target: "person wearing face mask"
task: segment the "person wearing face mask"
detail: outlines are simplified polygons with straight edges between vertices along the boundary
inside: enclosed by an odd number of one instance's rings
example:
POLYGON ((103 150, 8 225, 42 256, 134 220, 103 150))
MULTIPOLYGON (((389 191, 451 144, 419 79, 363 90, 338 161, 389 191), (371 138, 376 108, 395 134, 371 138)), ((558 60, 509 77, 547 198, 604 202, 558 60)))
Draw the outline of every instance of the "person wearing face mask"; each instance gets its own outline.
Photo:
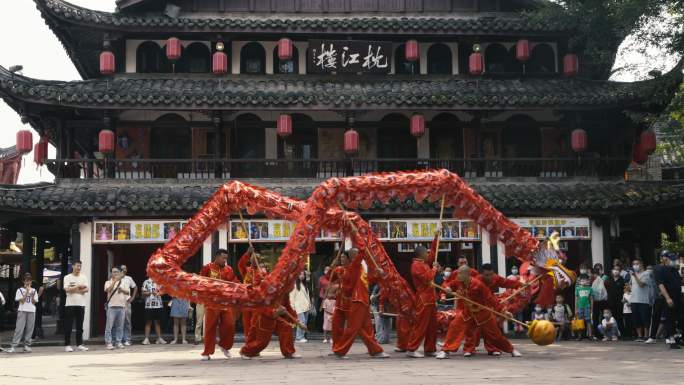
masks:
POLYGON ((678 260, 678 254, 667 250, 662 250, 660 257, 660 264, 654 268, 654 274, 659 296, 655 302, 650 333, 650 337, 648 341, 655 340, 657 332, 658 323, 652 321, 664 318, 666 331, 666 343, 673 349, 681 349, 675 340, 675 324, 679 319, 682 304, 681 295, 681 279, 678 271, 675 265, 678 260))
POLYGON ((611 311, 608 309, 603 310, 603 317, 598 327, 599 332, 604 335, 603 340, 604 342, 609 341, 617 341, 620 334, 617 321, 612 315, 611 311))
POLYGON ((643 263, 640 259, 635 259, 632 263, 632 268, 630 271, 630 279, 629 284, 631 292, 630 301, 632 313, 632 324, 635 330, 637 336, 635 342, 644 342, 651 317, 651 294, 652 276, 650 272, 644 270, 643 263))
POLYGON ((617 321, 619 326, 623 324, 623 307, 622 300, 624 292, 625 281, 621 275, 621 270, 619 266, 613 266, 610 277, 605 281, 605 285, 607 292, 608 308, 611 311, 612 315, 617 321))
MULTIPOLYGON (((513 266, 511 269, 511 274, 507 276, 507 280, 512 280, 519 281, 520 279, 519 269, 518 266, 513 266)), ((513 329, 517 334, 522 333, 526 330, 519 324, 517 323, 510 322, 509 327, 513 329)), ((515 313, 515 319, 519 321, 523 321, 523 312, 515 313)))

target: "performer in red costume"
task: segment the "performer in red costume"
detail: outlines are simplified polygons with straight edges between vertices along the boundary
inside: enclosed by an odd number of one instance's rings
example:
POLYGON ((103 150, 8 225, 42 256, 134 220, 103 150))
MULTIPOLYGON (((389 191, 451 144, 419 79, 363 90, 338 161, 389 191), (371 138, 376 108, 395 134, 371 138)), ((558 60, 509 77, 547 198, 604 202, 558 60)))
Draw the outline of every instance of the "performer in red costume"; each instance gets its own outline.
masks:
MULTIPOLYGON (((448 358, 448 353, 457 351, 469 331, 478 330, 491 345, 500 351, 509 353, 516 358, 522 356, 510 343, 501 331, 497 323, 495 315, 489 311, 463 300, 459 300, 460 310, 450 325, 443 350, 436 355, 438 359, 448 358)), ((455 280, 450 280, 444 284, 444 291, 448 294, 455 293, 472 301, 492 308, 502 313, 510 315, 493 296, 490 289, 479 279, 472 277, 471 268, 462 265, 459 269, 455 280)), ((469 358, 475 351, 474 340, 467 340, 464 349, 464 356, 469 358)))
MULTIPOLYGON (((250 246, 240 259, 238 263, 238 269, 243 279, 243 283, 256 286, 260 283, 266 273, 263 269, 259 267, 259 256, 255 253, 254 248, 250 246)), ((252 309, 243 309, 242 312, 243 330, 246 341, 248 338, 248 334, 251 330, 252 319, 256 310, 252 309)))
POLYGON ((349 298, 347 294, 341 290, 342 280, 345 274, 349 260, 348 256, 344 253, 340 253, 331 263, 331 269, 328 275, 329 283, 328 290, 330 290, 333 286, 338 288, 337 293, 335 307, 333 312, 331 337, 332 337, 333 346, 335 341, 339 340, 344 332, 346 322, 350 304, 349 298))
POLYGON ((271 341, 271 337, 275 332, 278 336, 281 353, 285 359, 290 359, 301 358, 301 356, 295 353, 293 325, 287 318, 296 319, 296 313, 292 308, 289 301, 289 290, 283 296, 280 302, 275 308, 263 308, 253 311, 253 315, 250 332, 247 335, 246 342, 239 352, 242 358, 248 360, 254 357, 258 357, 271 341))
POLYGON ((414 287, 416 291, 416 321, 412 326, 411 334, 407 348, 407 356, 413 358, 421 358, 425 356, 417 351, 421 344, 424 343, 424 351, 425 355, 434 356, 436 351, 437 334, 436 307, 437 296, 433 284, 435 276, 439 268, 439 264, 435 261, 438 235, 436 235, 429 252, 423 245, 416 248, 416 256, 413 260, 411 267, 411 273, 414 287))
MULTIPOLYGON (((232 309, 224 310, 214 309, 207 307, 205 311, 204 320, 204 350, 202 354, 202 360, 206 361, 210 360, 211 356, 215 351, 217 325, 219 328, 219 335, 220 339, 218 345, 227 359, 231 357, 230 350, 233 346, 235 329, 234 320, 234 314, 232 309)), ((228 253, 225 249, 220 249, 215 253, 214 261, 204 266, 201 271, 200 275, 223 281, 227 281, 238 282, 232 268, 226 264, 228 253)))
POLYGON ((360 336, 367 347, 370 355, 374 358, 385 358, 389 357, 375 339, 370 317, 370 309, 368 288, 369 286, 368 277, 361 264, 362 256, 357 249, 353 248, 348 251, 348 256, 353 259, 345 270, 342 279, 340 291, 341 295, 348 297, 349 305, 349 309, 346 313, 346 325, 341 336, 339 331, 335 332, 335 328, 341 326, 333 321, 333 353, 339 358, 345 358, 353 343, 357 336, 360 336))
POLYGON ((409 342, 411 335, 411 325, 409 321, 404 318, 405 317, 398 313, 396 320, 396 325, 397 343, 394 351, 397 352, 403 353, 407 352, 409 342))
MULTIPOLYGON (((482 265, 481 269, 482 273, 478 276, 481 280, 490 290, 492 294, 496 294, 500 288, 509 289, 515 289, 520 287, 521 285, 519 281, 505 278, 495 273, 491 264, 487 263, 482 265)), ((476 346, 479 344, 480 336, 479 329, 466 334, 466 340, 465 344, 469 346, 473 345, 476 346)), ((484 346, 489 355, 500 356, 502 352, 492 345, 488 339, 484 338, 484 346)), ((475 270, 471 270, 473 273, 475 270)), ((477 277, 478 275, 473 275, 477 277)))

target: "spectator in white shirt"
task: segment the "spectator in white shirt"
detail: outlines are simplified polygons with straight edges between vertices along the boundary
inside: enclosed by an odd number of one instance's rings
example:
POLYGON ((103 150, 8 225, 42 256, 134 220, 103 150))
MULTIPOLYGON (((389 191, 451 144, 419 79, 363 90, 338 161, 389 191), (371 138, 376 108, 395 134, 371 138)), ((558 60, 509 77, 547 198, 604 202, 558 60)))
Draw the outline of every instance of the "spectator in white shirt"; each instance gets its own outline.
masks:
POLYGON ((24 347, 24 351, 30 353, 32 340, 31 339, 35 323, 36 307, 35 305, 38 300, 38 294, 37 290, 31 287, 32 281, 32 277, 30 273, 24 274, 24 287, 17 289, 15 299, 19 304, 17 315, 16 325, 11 347, 7 352, 14 353, 17 346, 23 341, 24 347))
POLYGON ((86 351, 89 349, 83 345, 83 326, 86 303, 86 294, 89 290, 87 277, 81 273, 82 264, 79 260, 72 262, 72 273, 64 277, 64 282, 63 286, 66 293, 64 325, 65 352, 73 352, 71 345, 71 336, 74 322, 76 325, 76 333, 75 338, 78 351, 86 351))
POLYGON ((598 326, 599 332, 604 336, 603 339, 604 342, 610 340, 617 341, 620 334, 619 328, 617 322, 613 316, 610 309, 604 309, 603 314, 603 318, 598 326))
POLYGON ((122 343, 123 330, 125 315, 125 309, 131 290, 123 278, 122 271, 117 267, 111 268, 111 279, 106 282, 104 288, 106 295, 106 300, 107 316, 105 330, 105 342, 108 350, 113 350, 115 346, 120 349, 125 347, 122 343))
POLYGON ((132 312, 132 308, 131 304, 135 299, 138 292, 138 288, 133 278, 127 275, 127 265, 121 265, 120 269, 122 272, 124 283, 131 289, 131 293, 127 300, 125 308, 125 315, 123 333, 123 342, 125 346, 131 346, 132 327, 131 320, 132 312))

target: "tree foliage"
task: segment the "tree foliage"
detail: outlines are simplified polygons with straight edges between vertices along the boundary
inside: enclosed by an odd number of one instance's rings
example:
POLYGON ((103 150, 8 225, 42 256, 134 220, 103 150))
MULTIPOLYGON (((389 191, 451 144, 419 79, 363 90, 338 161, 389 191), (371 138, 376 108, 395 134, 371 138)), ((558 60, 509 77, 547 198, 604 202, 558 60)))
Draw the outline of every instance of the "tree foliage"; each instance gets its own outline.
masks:
POLYGON ((618 49, 625 39, 631 35, 636 35, 639 39, 653 43, 681 56, 684 52, 684 0, 558 0, 544 3, 538 9, 530 14, 531 18, 550 19, 576 26, 577 32, 569 43, 569 50, 582 53, 582 65, 585 76, 604 80, 610 77, 618 49))

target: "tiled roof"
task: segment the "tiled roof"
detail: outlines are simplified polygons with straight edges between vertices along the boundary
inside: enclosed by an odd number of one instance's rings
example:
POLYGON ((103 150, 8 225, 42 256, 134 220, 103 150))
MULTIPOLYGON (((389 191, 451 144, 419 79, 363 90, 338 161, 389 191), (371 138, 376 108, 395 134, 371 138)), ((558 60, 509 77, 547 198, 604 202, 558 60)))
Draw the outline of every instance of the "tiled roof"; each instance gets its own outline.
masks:
POLYGON ((444 33, 482 35, 493 34, 544 34, 568 32, 575 27, 559 21, 539 21, 517 14, 486 14, 475 16, 456 15, 433 17, 404 15, 400 16, 336 16, 295 14, 286 16, 266 14, 228 15, 215 17, 198 16, 194 17, 181 16, 173 18, 163 15, 134 15, 123 13, 114 13, 92 10, 74 5, 62 0, 34 0, 44 16, 51 17, 74 24, 119 30, 131 31, 137 29, 148 31, 178 31, 221 32, 272 32, 303 33, 308 32, 331 33, 409 33, 444 33))
POLYGON ((0 148, 0 160, 2 160, 16 157, 18 154, 16 150, 16 146, 12 146, 10 147, 4 148, 0 148))
MULTIPOLYGON (((219 183, 166 183, 158 182, 125 184, 114 182, 99 183, 93 182, 63 181, 56 184, 47 184, 20 186, 0 186, 0 211, 17 211, 64 216, 88 217, 93 216, 192 215, 218 187, 219 183)), ((590 215, 608 215, 623 212, 649 211, 684 206, 684 185, 659 182, 573 182, 551 183, 494 183, 482 182, 471 185, 496 207, 507 215, 541 215, 545 214, 590 215)), ((390 202, 386 207, 376 203, 368 212, 379 214, 393 214, 433 212, 439 209, 432 204, 416 202, 409 198, 406 202, 390 202)), ((268 187, 284 195, 306 200, 315 186, 315 182, 300 182, 296 184, 289 181, 276 180, 250 182, 268 187)))
POLYGON ((681 73, 674 75, 669 74, 656 79, 631 83, 558 78, 548 79, 477 79, 448 76, 439 77, 401 76, 367 77, 335 75, 282 75, 213 77, 209 75, 152 75, 140 74, 122 75, 113 79, 100 79, 66 82, 38 80, 11 74, 0 66, 0 94, 32 103, 101 108, 175 109, 182 108, 221 109, 255 108, 288 109, 348 109, 382 107, 413 109, 417 108, 500 109, 545 108, 584 109, 637 106, 654 99, 663 92, 669 93, 681 80, 681 73))

